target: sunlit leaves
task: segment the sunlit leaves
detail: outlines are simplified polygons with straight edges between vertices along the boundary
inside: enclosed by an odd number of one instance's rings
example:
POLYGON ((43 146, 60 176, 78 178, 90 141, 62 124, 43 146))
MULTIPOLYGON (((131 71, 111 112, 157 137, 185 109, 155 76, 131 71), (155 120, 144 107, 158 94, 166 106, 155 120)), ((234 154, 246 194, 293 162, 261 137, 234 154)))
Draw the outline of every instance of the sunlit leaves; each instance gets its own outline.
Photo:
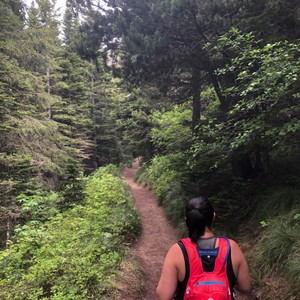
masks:
POLYGON ((254 147, 266 148, 270 150, 284 142, 289 143, 286 139, 291 139, 299 130, 299 123, 297 120, 299 116, 299 78, 300 64, 299 57, 300 47, 298 42, 293 43, 285 41, 262 45, 262 42, 257 42, 253 33, 243 34, 235 28, 221 38, 220 42, 216 48, 222 51, 226 51, 232 58, 226 67, 219 71, 219 74, 235 76, 235 86, 230 86, 226 89, 227 95, 236 100, 229 113, 229 123, 234 135, 231 143, 232 149, 239 149, 243 148, 252 151, 254 147))
POLYGON ((151 120, 153 127, 150 134, 153 142, 157 148, 164 152, 164 151, 169 152, 182 148, 187 147, 189 141, 192 133, 191 128, 189 125, 191 118, 192 113, 191 109, 188 104, 175 106, 171 111, 155 111, 151 116, 151 120))

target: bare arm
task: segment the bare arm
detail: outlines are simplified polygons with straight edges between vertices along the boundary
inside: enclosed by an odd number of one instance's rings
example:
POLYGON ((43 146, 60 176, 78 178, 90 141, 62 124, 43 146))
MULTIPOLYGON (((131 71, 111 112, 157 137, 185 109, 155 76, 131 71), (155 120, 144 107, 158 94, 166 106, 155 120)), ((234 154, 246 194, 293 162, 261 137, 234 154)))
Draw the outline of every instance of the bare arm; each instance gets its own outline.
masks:
POLYGON ((183 262, 183 257, 182 252, 180 248, 177 244, 174 244, 167 253, 162 270, 161 276, 156 290, 157 295, 159 300, 172 300, 176 291, 178 279, 178 262, 179 264, 181 259, 183 262))
POLYGON ((236 285, 238 290, 242 293, 247 294, 251 291, 251 282, 248 265, 247 263, 244 255, 238 244, 234 241, 231 240, 232 253, 232 257, 234 265, 235 275, 236 275, 237 283, 236 285))

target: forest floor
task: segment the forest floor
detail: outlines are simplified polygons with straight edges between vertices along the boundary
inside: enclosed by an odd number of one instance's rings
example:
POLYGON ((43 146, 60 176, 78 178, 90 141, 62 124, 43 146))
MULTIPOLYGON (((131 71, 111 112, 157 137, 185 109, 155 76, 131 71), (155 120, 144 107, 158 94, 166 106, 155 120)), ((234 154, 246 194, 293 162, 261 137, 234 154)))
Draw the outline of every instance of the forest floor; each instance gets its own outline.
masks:
MULTIPOLYGON (((153 300, 157 299, 155 290, 160 277, 161 270, 166 253, 172 244, 176 243, 179 238, 178 234, 174 228, 169 224, 164 214, 163 208, 157 205, 157 201, 154 195, 150 190, 139 185, 134 181, 135 175, 139 167, 139 163, 136 159, 131 167, 125 168, 123 172, 124 180, 129 186, 135 202, 136 207, 141 219, 142 231, 136 242, 133 246, 127 253, 121 267, 118 283, 117 293, 114 298, 117 300, 133 300, 138 299, 149 300, 153 300)), ((244 300, 240 296, 238 300, 244 300)))

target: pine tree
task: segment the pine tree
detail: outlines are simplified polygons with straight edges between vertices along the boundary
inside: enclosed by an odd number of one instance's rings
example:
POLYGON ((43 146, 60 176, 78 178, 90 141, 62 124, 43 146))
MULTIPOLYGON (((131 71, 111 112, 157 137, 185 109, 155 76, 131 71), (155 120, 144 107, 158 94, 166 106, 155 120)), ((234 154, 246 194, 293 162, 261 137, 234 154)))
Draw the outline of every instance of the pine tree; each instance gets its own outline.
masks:
POLYGON ((159 1, 150 4, 146 1, 119 2, 121 9, 118 24, 118 28, 123 40, 124 48, 123 62, 124 66, 124 77, 128 78, 137 84, 150 81, 162 90, 168 91, 174 97, 179 98, 181 102, 189 98, 193 98, 193 125, 197 125, 201 112, 200 90, 209 83, 213 85, 223 110, 227 110, 227 103, 222 91, 219 80, 215 73, 216 66, 209 56, 205 48, 206 43, 215 41, 220 34, 230 28, 234 21, 233 15, 237 12, 237 4, 232 2, 224 3, 217 1, 201 1, 184 1, 159 1))
POLYGON ((22 55, 21 50, 23 46, 24 22, 24 10, 21 2, 17 1, 6 1, 0 3, 0 67, 1 71, 0 76, 0 167, 0 225, 1 245, 2 247, 9 238, 14 224, 19 214, 19 208, 16 200, 16 196, 23 191, 33 187, 29 178, 35 175, 33 164, 31 157, 21 152, 20 151, 19 121, 24 115, 32 110, 30 103, 30 98, 35 80, 34 76, 19 65, 19 60, 22 55))

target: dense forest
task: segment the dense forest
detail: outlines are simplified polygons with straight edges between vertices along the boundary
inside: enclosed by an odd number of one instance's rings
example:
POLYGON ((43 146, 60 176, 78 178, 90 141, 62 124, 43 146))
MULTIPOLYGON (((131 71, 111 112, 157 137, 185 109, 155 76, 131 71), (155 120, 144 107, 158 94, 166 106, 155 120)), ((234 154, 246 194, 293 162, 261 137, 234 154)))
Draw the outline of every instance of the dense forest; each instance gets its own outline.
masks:
POLYGON ((54 0, 34 0, 29 6, 21 0, 0 0, 0 247, 0 299, 24 300, 29 299, 105 299, 111 290, 114 271, 122 258, 124 248, 139 230, 139 221, 128 192, 121 179, 119 169, 137 156, 143 159, 137 180, 154 191, 171 223, 182 228, 185 199, 200 193, 212 200, 218 214, 217 228, 230 236, 238 237, 249 244, 250 262, 255 288, 261 288, 261 299, 298 299, 300 295, 300 81, 300 2, 295 0, 217 0, 66 0, 65 11, 58 10, 54 0))

